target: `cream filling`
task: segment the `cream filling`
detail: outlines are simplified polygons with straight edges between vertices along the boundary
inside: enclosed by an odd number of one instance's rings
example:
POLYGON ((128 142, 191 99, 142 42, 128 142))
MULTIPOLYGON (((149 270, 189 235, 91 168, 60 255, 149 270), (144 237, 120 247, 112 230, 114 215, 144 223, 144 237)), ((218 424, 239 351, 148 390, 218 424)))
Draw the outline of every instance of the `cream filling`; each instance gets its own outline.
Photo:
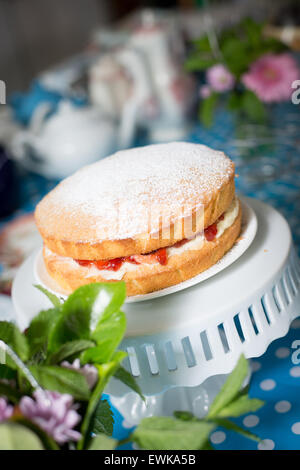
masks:
MULTIPOLYGON (((79 266, 77 262, 71 258, 61 257, 53 253, 47 248, 46 249, 49 253, 59 257, 65 261, 67 260, 71 265, 73 269, 83 269, 86 271, 85 278, 100 276, 104 279, 109 280, 121 280, 125 274, 125 273, 139 269, 141 265, 132 264, 128 262, 124 262, 118 271, 100 270, 95 266, 89 266, 85 267, 79 266)), ((235 197, 229 208, 224 214, 224 218, 217 223, 217 233, 216 238, 219 238, 224 232, 228 228, 232 225, 238 215, 239 207, 238 199, 235 197)), ((205 241, 204 233, 201 233, 180 247, 171 247, 167 248, 168 257, 181 254, 187 251, 200 249, 205 241)), ((146 265, 151 268, 156 267, 158 263, 146 265)))
MULTIPOLYGON (((224 218, 217 223, 217 233, 216 238, 219 238, 224 232, 228 228, 232 225, 238 215, 239 209, 238 199, 235 197, 233 201, 228 209, 224 214, 224 218)), ((203 232, 192 239, 188 242, 179 247, 171 247, 167 249, 168 256, 177 255, 189 250, 196 250, 200 249, 205 241, 205 237, 203 232)))

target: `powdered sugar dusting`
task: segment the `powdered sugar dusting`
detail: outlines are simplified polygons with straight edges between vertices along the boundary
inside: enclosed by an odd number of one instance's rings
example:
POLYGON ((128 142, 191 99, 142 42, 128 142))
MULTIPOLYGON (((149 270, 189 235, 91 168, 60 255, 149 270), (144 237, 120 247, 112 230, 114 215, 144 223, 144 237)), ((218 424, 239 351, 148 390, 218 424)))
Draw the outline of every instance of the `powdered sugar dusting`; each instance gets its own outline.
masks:
POLYGON ((66 238, 92 242, 107 239, 116 240, 130 238, 149 231, 149 222, 151 218, 151 231, 158 229, 161 218, 173 219, 191 214, 199 205, 208 203, 213 194, 232 176, 233 164, 222 152, 215 151, 203 145, 180 142, 166 144, 152 145, 118 152, 110 157, 83 168, 60 184, 40 203, 39 216, 42 220, 44 214, 47 219, 45 223, 49 232, 55 234, 59 231, 58 218, 62 217, 64 221, 64 234, 66 238), (85 239, 85 227, 88 221, 87 241, 85 239))

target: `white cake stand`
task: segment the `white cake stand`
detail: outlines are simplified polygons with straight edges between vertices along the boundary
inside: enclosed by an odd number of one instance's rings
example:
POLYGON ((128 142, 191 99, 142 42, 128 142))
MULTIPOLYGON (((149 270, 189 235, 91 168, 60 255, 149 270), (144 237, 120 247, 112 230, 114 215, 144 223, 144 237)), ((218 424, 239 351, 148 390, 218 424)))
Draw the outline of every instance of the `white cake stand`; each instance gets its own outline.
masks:
MULTIPOLYGON (((129 353, 125 365, 136 379, 147 397, 146 404, 135 394, 115 380, 111 381, 107 390, 113 403, 124 416, 129 426, 137 424, 142 417, 163 414, 171 414, 175 410, 190 410, 198 416, 205 414, 211 402, 242 352, 248 358, 259 356, 264 353, 271 342, 287 333, 291 321, 300 314, 300 270, 299 261, 293 248, 290 229, 285 219, 273 208, 256 200, 245 199, 254 210, 258 220, 258 230, 255 238, 248 250, 237 260, 221 272, 201 283, 166 296, 144 301, 123 304, 128 320, 127 336, 120 347, 129 353)), ((14 282, 12 295, 17 314, 17 322, 24 327, 24 311, 36 312, 45 307, 46 299, 32 287, 33 282, 33 258, 23 265, 14 282)))

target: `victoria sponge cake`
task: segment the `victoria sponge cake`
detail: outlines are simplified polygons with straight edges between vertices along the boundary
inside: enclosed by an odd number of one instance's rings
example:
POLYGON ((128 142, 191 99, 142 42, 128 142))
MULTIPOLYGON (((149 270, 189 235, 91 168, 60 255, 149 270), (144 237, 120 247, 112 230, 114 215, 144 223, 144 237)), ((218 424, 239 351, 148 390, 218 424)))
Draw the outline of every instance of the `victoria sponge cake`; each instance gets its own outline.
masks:
POLYGON ((44 242, 43 257, 47 271, 65 291, 70 292, 82 285, 93 282, 125 280, 128 296, 148 293, 179 283, 202 272, 217 262, 232 247, 240 233, 241 223, 241 205, 235 194, 234 177, 234 163, 222 152, 213 150, 203 145, 179 142, 141 147, 118 152, 107 158, 85 167, 64 180, 39 203, 35 212, 36 222, 44 242))

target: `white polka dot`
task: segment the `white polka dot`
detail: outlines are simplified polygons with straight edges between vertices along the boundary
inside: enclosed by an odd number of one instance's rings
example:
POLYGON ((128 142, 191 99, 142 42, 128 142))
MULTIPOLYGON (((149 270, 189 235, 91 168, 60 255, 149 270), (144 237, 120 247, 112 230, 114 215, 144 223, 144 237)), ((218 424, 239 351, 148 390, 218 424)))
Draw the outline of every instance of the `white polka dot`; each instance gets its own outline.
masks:
POLYGON ((253 372, 255 372, 261 369, 262 366, 260 362, 258 361, 251 361, 251 368, 253 372))
POLYGON ((275 410, 279 413, 284 413, 288 412, 291 408, 291 403, 288 401, 283 400, 278 402, 275 405, 275 410))
POLYGON ((297 319, 293 321, 291 325, 291 328, 294 329, 300 329, 300 319, 297 319))
POLYGON ((264 379, 260 384, 260 388, 265 391, 269 391, 275 388, 276 384, 276 382, 272 379, 264 379))
POLYGON ((211 438, 210 437, 212 443, 215 444, 219 444, 225 441, 226 437, 226 434, 224 432, 220 431, 215 431, 217 432, 212 433, 211 438))
POLYGON ((290 351, 289 349, 285 347, 280 347, 282 348, 278 348, 275 352, 276 357, 282 359, 282 358, 286 358, 290 355, 290 351))
POLYGON ((275 446, 275 444, 273 440, 269 439, 264 439, 263 441, 259 442, 257 447, 258 447, 259 450, 273 450, 275 446))
POLYGON ((300 377, 300 366, 296 366, 290 369, 290 374, 291 376, 296 378, 300 377))
POLYGON ((247 415, 243 420, 244 427, 245 426, 249 428, 255 427, 259 422, 259 417, 255 415, 247 415))
POLYGON ((300 435, 300 422, 297 422, 293 424, 291 429, 293 430, 291 431, 295 434, 300 435))

